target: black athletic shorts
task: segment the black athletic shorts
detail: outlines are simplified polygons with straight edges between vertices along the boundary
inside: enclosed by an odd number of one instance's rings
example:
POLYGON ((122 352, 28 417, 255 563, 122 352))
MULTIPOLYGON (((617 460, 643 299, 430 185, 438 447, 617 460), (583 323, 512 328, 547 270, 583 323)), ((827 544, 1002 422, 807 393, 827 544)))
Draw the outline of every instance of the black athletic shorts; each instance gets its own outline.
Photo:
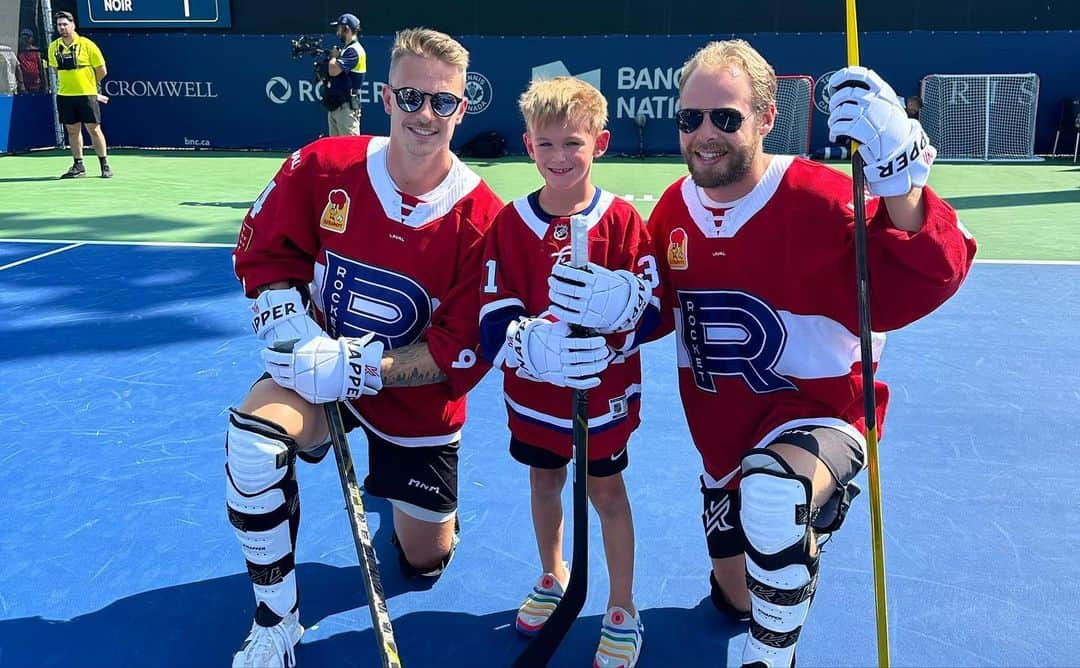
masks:
POLYGON ((403 512, 423 521, 438 522, 449 520, 448 516, 458 509, 458 468, 460 441, 445 445, 414 447, 396 445, 382 438, 360 423, 348 409, 342 409, 343 421, 348 429, 359 426, 366 435, 368 444, 368 473, 363 483, 366 493, 417 507, 413 509, 402 508, 403 512))
MULTIPOLYGON (((419 520, 440 523, 449 520, 449 516, 457 510, 458 498, 458 466, 460 441, 445 445, 418 447, 405 447, 389 442, 367 428, 346 404, 340 403, 340 411, 345 432, 350 433, 358 428, 366 435, 368 456, 368 472, 362 484, 368 494, 404 504, 400 509, 407 514, 419 520)), ((296 454, 300 459, 309 463, 318 463, 330 452, 331 444, 329 440, 324 444, 296 454)), ((264 373, 257 382, 272 378, 268 373, 264 373)))
POLYGON ((99 103, 96 95, 80 95, 76 96, 58 95, 56 99, 59 119, 63 124, 68 125, 83 123, 99 124, 101 119, 99 103))
MULTIPOLYGON (((516 461, 529 466, 542 469, 556 469, 563 468, 570 462, 570 458, 563 457, 547 449, 531 445, 511 437, 510 446, 510 453, 516 461)), ((597 459, 591 459, 588 464, 588 475, 595 477, 607 477, 615 475, 627 468, 628 464, 627 448, 625 446, 620 452, 608 457, 597 459)))

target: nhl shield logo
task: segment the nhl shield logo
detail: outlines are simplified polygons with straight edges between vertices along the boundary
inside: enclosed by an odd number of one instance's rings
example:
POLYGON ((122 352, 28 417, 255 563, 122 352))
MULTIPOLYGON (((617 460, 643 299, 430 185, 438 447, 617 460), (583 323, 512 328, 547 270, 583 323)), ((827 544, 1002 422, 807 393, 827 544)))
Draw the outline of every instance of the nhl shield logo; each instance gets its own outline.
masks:
POLYGON ((669 268, 675 270, 686 270, 688 266, 687 252, 688 242, 687 234, 683 228, 676 228, 670 231, 668 250, 667 252, 669 268))
POLYGON ((346 228, 349 210, 350 198, 347 192, 341 189, 334 189, 329 192, 326 205, 321 216, 320 227, 338 233, 343 233, 346 228))
POLYGON ((556 225, 553 231, 553 238, 557 241, 563 241, 567 239, 569 234, 569 230, 568 225, 564 223, 561 223, 556 225))

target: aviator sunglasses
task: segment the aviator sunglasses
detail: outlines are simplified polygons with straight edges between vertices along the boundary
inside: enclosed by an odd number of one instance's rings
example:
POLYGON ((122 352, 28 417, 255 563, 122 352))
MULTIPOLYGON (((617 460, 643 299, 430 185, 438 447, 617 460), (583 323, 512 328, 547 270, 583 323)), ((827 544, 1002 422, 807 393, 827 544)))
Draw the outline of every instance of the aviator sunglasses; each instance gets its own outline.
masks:
POLYGON ((458 108, 463 99, 449 92, 426 93, 416 88, 407 87, 391 88, 398 106, 403 111, 410 113, 420 110, 426 98, 430 98, 430 104, 432 111, 436 116, 445 118, 451 116, 458 108))
POLYGON ((686 135, 697 131, 702 124, 707 113, 712 124, 718 129, 726 133, 733 133, 738 131, 745 118, 742 113, 735 109, 727 108, 703 109, 684 108, 677 111, 675 117, 679 130, 686 135))

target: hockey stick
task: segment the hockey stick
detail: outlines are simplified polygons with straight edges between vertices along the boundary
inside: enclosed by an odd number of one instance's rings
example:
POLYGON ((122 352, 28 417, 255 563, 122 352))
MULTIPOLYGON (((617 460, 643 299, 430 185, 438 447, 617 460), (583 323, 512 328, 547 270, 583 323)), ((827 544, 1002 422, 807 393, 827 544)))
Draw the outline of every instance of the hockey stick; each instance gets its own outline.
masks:
POLYGON ((328 425, 340 479, 345 497, 357 553, 363 576, 373 628, 380 648, 382 668, 402 668, 379 573, 376 554, 371 540, 362 499, 338 403, 332 402, 324 405, 328 425))
MULTIPOLYGON (((552 614, 513 664, 513 668, 537 668, 546 666, 566 635, 586 602, 588 581, 588 536, 589 532, 588 487, 588 390, 574 389, 572 401, 572 438, 574 458, 573 497, 573 547, 570 579, 563 597, 552 614)), ((588 262, 588 226, 583 220, 573 216, 571 220, 571 266, 584 267, 588 262)), ((575 327, 575 334, 581 334, 585 331, 575 327)))
MULTIPOLYGON (((364 574, 364 588, 367 592, 367 607, 372 615, 372 628, 379 643, 379 655, 382 660, 382 668, 402 668, 402 661, 397 654, 397 644, 394 640, 394 627, 390 623, 390 614, 387 610, 387 598, 382 591, 382 581, 379 575, 379 562, 375 555, 375 547, 372 543, 372 535, 367 529, 367 516, 364 512, 364 502, 352 463, 352 455, 349 451, 349 440, 345 433, 345 426, 341 422, 341 410, 336 400, 323 405, 326 415, 326 425, 330 433, 330 444, 334 449, 334 457, 338 465, 338 477, 341 481, 341 491, 345 492, 345 503, 349 513, 349 523, 352 528, 352 538, 356 548, 356 556, 360 561, 360 569, 364 574)), ((293 339, 286 341, 274 341, 272 349, 281 353, 291 353, 298 339, 293 339)))
MULTIPOLYGON (((380 648, 381 665, 385 668, 402 668, 379 574, 377 558, 370 536, 361 494, 345 432, 338 402, 324 403, 325 415, 341 483, 345 498, 359 563, 362 571, 374 632, 380 648)), ((291 352, 298 339, 274 342, 272 349, 279 352, 291 352)))
MULTIPOLYGON (((858 143, 852 140, 851 153, 855 222, 854 220, 859 327, 869 483, 877 638, 878 664, 880 668, 888 668, 890 664, 886 592, 880 471, 873 360, 866 222, 864 162, 858 151, 858 143)), ((859 65, 859 50, 856 5, 856 0, 846 0, 846 29, 848 66, 859 65)))

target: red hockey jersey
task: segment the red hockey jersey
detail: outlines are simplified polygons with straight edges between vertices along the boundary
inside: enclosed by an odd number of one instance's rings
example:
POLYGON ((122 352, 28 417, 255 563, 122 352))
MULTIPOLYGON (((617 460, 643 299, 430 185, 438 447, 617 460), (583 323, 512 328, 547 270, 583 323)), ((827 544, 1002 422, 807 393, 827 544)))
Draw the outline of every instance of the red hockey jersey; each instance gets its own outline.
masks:
MULTIPOLYGON (((599 188, 589 208, 579 214, 589 226, 589 261, 613 269, 625 269, 646 277, 657 291, 636 332, 608 336, 608 342, 619 354, 601 376, 601 385, 589 391, 589 446, 591 459, 607 458, 621 451, 639 422, 641 370, 637 346, 638 338, 659 324, 658 280, 652 246, 642 219, 632 205, 599 188)), ((482 352, 487 359, 502 368, 507 325, 521 315, 543 316, 550 305, 547 283, 553 264, 570 258, 570 217, 550 217, 540 209, 536 193, 508 204, 500 213, 487 236, 484 255, 483 304, 480 313, 482 352)), ((504 369, 504 388, 510 431, 519 440, 569 457, 571 450, 572 424, 571 420, 572 390, 518 377, 513 369, 504 369)))
POLYGON ((386 169, 387 138, 362 136, 321 139, 291 154, 244 219, 234 254, 235 269, 248 296, 255 297, 258 287, 279 280, 309 285, 319 321, 331 336, 359 336, 373 331, 389 350, 425 340, 437 365, 450 377, 447 382, 417 387, 385 387, 379 394, 353 401, 349 407, 366 426, 393 443, 408 446, 436 446, 457 440, 466 416, 466 393, 490 367, 477 355, 479 288, 483 236, 503 203, 476 174, 455 158, 450 172, 438 187, 417 199, 400 194, 386 169))
MULTIPOLYGON (((852 182, 847 175, 803 159, 775 156, 757 187, 735 203, 712 203, 688 176, 676 181, 661 197, 649 221, 663 288, 663 322, 656 335, 675 329, 681 397, 692 437, 702 457, 705 471, 716 482, 730 486, 736 481, 740 455, 749 448, 763 446, 783 430, 807 424, 835 426, 862 441, 865 432, 857 309, 852 182)), ((922 230, 913 234, 893 228, 884 203, 871 197, 867 207, 874 361, 879 359, 885 340, 884 331, 900 328, 935 310, 959 288, 973 260, 976 245, 951 208, 927 187, 925 191, 926 219, 922 230)), ((877 424, 883 423, 888 397, 887 386, 877 382, 877 424)))

